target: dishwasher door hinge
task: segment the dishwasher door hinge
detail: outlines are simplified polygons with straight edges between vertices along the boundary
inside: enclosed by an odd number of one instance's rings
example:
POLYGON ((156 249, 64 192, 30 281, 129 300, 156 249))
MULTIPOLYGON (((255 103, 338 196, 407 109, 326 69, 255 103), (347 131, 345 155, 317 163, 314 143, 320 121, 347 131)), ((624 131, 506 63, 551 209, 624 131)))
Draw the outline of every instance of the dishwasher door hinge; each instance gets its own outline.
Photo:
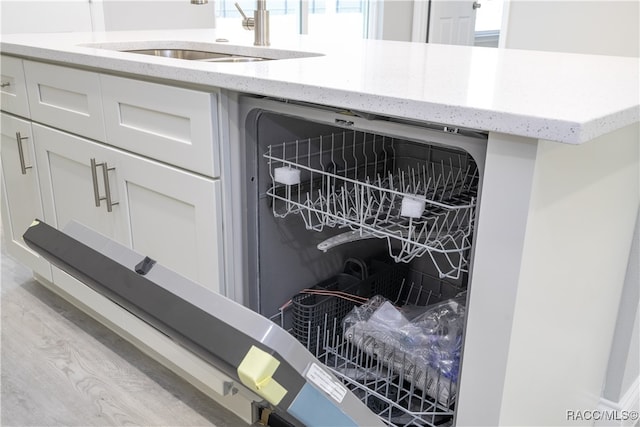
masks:
POLYGON ((266 407, 258 408, 259 420, 253 426, 279 427, 295 427, 295 425, 286 420, 273 411, 271 408, 266 407))

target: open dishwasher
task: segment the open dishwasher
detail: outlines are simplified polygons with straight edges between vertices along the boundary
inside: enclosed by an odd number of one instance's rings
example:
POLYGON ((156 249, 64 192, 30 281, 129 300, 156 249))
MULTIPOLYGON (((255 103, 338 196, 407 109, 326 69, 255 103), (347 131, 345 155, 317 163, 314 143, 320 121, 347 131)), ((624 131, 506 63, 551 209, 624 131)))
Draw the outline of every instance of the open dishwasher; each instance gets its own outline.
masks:
POLYGON ((241 121, 244 125, 239 154, 243 172, 246 252, 244 270, 249 273, 244 303, 289 331, 387 425, 453 425, 466 317, 467 293, 473 256, 473 239, 486 150, 486 134, 312 105, 246 97, 240 100, 241 121))
POLYGON ((24 234, 24 242, 55 265, 192 352, 251 393, 256 421, 269 425, 347 426, 434 426, 454 424, 462 363, 468 289, 474 250, 474 233, 486 148, 486 134, 343 111, 330 108, 244 96, 239 98, 240 131, 228 146, 228 183, 233 196, 226 207, 233 217, 226 236, 241 234, 243 238, 234 240, 241 278, 235 302, 194 282, 76 222, 59 231, 38 220, 24 234))

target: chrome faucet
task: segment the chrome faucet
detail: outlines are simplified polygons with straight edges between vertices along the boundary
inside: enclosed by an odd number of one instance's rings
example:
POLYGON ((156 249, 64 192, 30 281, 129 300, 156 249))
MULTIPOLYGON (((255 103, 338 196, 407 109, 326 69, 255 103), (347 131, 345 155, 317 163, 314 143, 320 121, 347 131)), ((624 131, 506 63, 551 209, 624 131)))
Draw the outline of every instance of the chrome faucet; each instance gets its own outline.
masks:
POLYGON ((266 0, 257 0, 256 10, 254 12, 254 17, 252 18, 247 17, 237 2, 236 1, 235 6, 243 17, 242 25, 246 29, 255 31, 254 45, 259 46, 270 46, 269 37, 269 12, 266 8, 266 0))
MULTIPOLYGON (((247 17, 237 2, 236 1, 235 6, 243 17, 242 25, 246 29, 255 31, 254 45, 259 46, 270 46, 269 35, 269 12, 266 8, 266 0, 257 0, 256 10, 254 12, 254 17, 252 18, 247 17)), ((191 4, 202 5, 208 3, 208 0, 191 0, 191 4)))

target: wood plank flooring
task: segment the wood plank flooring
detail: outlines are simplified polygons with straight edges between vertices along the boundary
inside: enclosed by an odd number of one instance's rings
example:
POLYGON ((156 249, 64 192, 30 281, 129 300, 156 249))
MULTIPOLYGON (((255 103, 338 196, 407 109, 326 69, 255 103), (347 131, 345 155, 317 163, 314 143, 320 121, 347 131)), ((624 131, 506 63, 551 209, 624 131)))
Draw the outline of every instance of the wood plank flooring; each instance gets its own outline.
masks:
POLYGON ((103 326, 33 280, 29 271, 6 254, 3 247, 2 254, 2 278, 0 302, 1 320, 1 374, 0 425, 5 426, 204 426, 234 427, 246 425, 243 421, 211 400, 192 386, 147 356, 103 326))

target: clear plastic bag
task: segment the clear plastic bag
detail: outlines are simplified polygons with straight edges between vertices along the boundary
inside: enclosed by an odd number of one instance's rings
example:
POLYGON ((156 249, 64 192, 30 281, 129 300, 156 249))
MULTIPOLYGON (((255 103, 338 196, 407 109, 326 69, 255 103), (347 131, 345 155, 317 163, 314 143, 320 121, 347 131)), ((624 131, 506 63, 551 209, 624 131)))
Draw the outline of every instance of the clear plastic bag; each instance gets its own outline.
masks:
POLYGON ((458 376, 465 310, 463 297, 459 297, 424 307, 409 306, 398 309, 382 296, 375 296, 362 306, 354 308, 343 320, 344 336, 363 351, 381 358, 385 364, 395 371, 400 373, 417 387, 424 390, 433 398, 444 404, 452 403, 455 393, 458 376))
POLYGON ((457 297, 426 307, 425 311, 411 319, 409 324, 412 333, 416 333, 411 338, 414 348, 421 353, 432 367, 451 380, 457 382, 459 371, 460 356, 462 345, 462 335, 465 313, 465 297, 457 297))

